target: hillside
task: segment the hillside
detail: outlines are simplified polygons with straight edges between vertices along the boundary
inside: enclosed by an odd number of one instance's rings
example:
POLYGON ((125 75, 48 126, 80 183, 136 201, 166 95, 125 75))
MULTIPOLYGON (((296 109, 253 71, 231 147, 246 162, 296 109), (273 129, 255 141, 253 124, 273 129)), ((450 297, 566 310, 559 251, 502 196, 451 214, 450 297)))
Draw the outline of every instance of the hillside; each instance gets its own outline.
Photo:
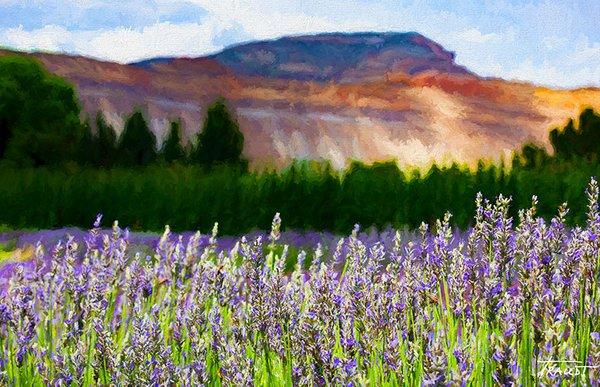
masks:
POLYGON ((252 42, 228 48, 216 54, 200 58, 161 58, 125 65, 82 57, 43 53, 34 53, 52 72, 67 78, 76 84, 85 111, 92 115, 100 108, 111 122, 120 129, 123 116, 137 106, 144 106, 152 119, 151 126, 161 140, 169 119, 181 117, 187 138, 199 130, 206 106, 219 95, 225 96, 235 108, 246 139, 246 154, 254 164, 273 163, 280 165, 294 158, 325 158, 342 167, 350 158, 371 161, 394 158, 404 165, 425 165, 433 160, 445 162, 452 160, 472 163, 481 158, 500 158, 531 138, 547 145, 547 133, 554 126, 562 125, 567 118, 576 116, 583 107, 590 106, 600 109, 600 89, 554 90, 529 84, 480 77, 457 64, 453 54, 434 42, 416 33, 360 33, 287 37, 271 41, 252 42))

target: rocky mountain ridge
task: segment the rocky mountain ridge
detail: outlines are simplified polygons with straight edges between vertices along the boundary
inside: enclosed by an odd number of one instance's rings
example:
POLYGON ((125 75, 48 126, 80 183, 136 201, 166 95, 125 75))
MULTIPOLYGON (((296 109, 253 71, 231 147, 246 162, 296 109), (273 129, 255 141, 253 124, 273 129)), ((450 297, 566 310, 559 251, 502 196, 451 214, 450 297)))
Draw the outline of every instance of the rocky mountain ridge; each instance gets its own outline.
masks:
MULTIPOLYGON (((118 131, 122 126, 123 118, 138 106, 145 109, 160 143, 165 134, 170 119, 181 118, 187 140, 200 129, 206 107, 218 96, 224 96, 235 110, 246 139, 245 153, 254 165, 270 164, 283 165, 295 158, 328 159, 337 167, 343 167, 349 160, 358 159, 368 162, 395 159, 402 165, 423 166, 433 162, 459 161, 472 164, 481 158, 499 160, 526 141, 534 140, 547 145, 547 132, 589 106, 600 109, 600 90, 594 88, 573 90, 554 90, 525 83, 479 77, 456 63, 454 54, 418 33, 344 33, 287 37, 270 41, 251 42, 227 48, 219 53, 199 58, 158 58, 126 65, 77 56, 45 53, 21 54, 35 56, 52 72, 65 77, 75 84, 85 112, 93 116, 100 109, 118 131)), ((15 54, 11 50, 0 54, 15 54)))

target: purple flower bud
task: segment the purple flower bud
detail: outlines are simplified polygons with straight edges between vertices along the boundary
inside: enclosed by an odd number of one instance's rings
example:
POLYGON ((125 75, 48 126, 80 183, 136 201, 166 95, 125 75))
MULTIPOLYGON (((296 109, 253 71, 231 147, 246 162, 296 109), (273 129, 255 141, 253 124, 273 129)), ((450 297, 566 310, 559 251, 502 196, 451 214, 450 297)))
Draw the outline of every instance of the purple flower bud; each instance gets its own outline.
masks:
POLYGON ((146 282, 143 286, 142 289, 142 293, 143 297, 147 298, 151 296, 153 291, 153 288, 151 283, 150 282, 146 282))
POLYGON ((94 228, 98 228, 100 227, 103 215, 104 214, 99 213, 99 215, 98 213, 94 222, 93 225, 94 228))

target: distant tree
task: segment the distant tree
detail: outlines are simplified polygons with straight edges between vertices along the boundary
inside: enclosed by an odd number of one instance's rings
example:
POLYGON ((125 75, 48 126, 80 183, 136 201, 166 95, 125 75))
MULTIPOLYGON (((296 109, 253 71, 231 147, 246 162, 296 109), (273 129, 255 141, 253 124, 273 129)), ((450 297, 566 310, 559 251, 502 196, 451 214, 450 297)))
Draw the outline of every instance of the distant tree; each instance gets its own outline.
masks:
MULTIPOLYGON (((11 133, 10 128, 6 121, 7 120, 0 120, 0 158, 3 158, 7 147, 10 136, 11 133)), ((2 98, 1 96, 0 99, 2 98)))
POLYGON ((73 86, 61 78, 46 71, 37 60, 21 56, 6 56, 0 58, 0 155, 22 165, 42 165, 57 164, 78 158, 78 147, 84 131, 79 118, 80 110, 73 86))
POLYGON ((168 163, 172 163, 177 161, 181 161, 185 158, 185 153, 181 141, 181 136, 180 121, 175 121, 170 123, 170 130, 166 139, 163 144, 161 151, 161 155, 164 161, 168 163))
POLYGON ((589 108, 582 111, 579 118, 579 128, 578 132, 581 138, 582 153, 589 158, 596 158, 600 150, 600 115, 596 114, 593 109, 589 108))
POLYGON ((600 115, 596 114, 592 109, 584 109, 580 115, 577 129, 572 118, 563 129, 554 128, 550 133, 550 141, 554 150, 555 157, 566 160, 572 159, 576 157, 584 157, 589 160, 597 160, 600 152, 600 115))
POLYGON ((544 148, 541 147, 534 143, 528 143, 523 146, 522 151, 522 155, 524 163, 524 167, 529 168, 534 168, 539 167, 545 164, 549 160, 549 156, 544 148))
POLYGON ((18 106, 20 106, 23 98, 19 89, 19 85, 13 80, 9 79, 6 74, 0 74, 0 157, 4 156, 6 150, 14 129, 14 127, 18 119, 18 106))
POLYGON ((578 135, 572 118, 562 130, 555 128, 550 133, 550 141, 553 147, 555 157, 568 160, 581 153, 579 148, 578 150, 578 135))
POLYGON ((117 137, 113 127, 107 123, 102 113, 98 112, 96 119, 96 134, 94 138, 94 153, 95 165, 110 168, 115 162, 117 146, 117 137))
POLYGON ((95 141, 91 126, 88 119, 86 119, 83 124, 83 133, 78 148, 78 158, 77 160, 80 165, 95 165, 95 160, 94 155, 96 151, 95 146, 95 141))
POLYGON ((228 110, 224 98, 220 98, 208 108, 202 131, 198 134, 196 146, 192 153, 191 157, 193 161, 206 165, 223 164, 239 164, 244 162, 241 156, 244 144, 244 137, 237 122, 233 118, 228 110))
POLYGON ((154 135, 150 130, 140 110, 138 110, 133 112, 131 116, 126 120, 123 132, 118 145, 118 157, 119 163, 123 166, 144 166, 152 163, 157 160, 156 139, 154 135))
POLYGON ((359 161, 353 161, 344 175, 341 184, 341 199, 340 204, 343 209, 340 222, 344 222, 346 227, 351 227, 355 222, 367 227, 374 225, 380 227, 391 224, 396 220, 390 217, 391 212, 396 215, 401 205, 397 200, 398 194, 405 189, 404 178, 395 161, 383 162, 377 162, 371 165, 367 165, 359 161))

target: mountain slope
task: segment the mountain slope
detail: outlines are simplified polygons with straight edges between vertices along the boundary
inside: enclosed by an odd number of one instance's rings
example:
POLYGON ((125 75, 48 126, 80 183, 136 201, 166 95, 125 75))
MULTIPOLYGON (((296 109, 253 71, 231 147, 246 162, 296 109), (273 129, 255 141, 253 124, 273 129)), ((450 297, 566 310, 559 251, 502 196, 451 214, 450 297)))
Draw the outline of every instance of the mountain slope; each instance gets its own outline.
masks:
POLYGON ((590 106, 600 109, 600 93, 599 89, 553 90, 532 85, 478 77, 454 62, 454 55, 436 43, 416 33, 397 34, 361 33, 287 37, 272 41, 255 42, 232 47, 211 56, 199 58, 163 58, 125 65, 66 55, 34 54, 52 71, 76 83, 85 112, 93 115, 100 108, 117 128, 121 128, 123 117, 137 106, 145 107, 160 142, 170 119, 181 117, 188 138, 199 130, 206 107, 219 95, 224 95, 235 109, 246 138, 245 152, 255 166, 266 162, 282 165, 294 158, 325 158, 341 168, 350 158, 371 161, 395 158, 402 164, 421 166, 433 161, 446 162, 453 160, 472 163, 481 158, 498 158, 509 153, 526 141, 535 140, 547 145, 547 133, 553 126, 562 125, 568 117, 575 117, 583 107, 590 106))

